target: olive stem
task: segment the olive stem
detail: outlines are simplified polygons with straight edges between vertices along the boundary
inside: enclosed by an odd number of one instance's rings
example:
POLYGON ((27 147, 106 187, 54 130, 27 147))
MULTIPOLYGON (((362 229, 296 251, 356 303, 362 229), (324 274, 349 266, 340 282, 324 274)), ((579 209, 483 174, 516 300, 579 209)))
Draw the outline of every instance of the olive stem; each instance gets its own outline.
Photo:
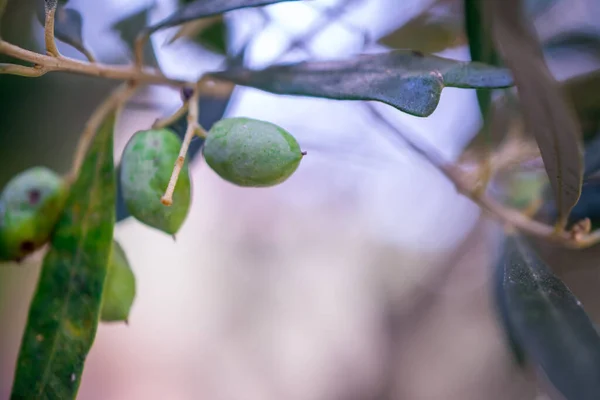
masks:
POLYGON ((179 155, 174 165, 174 167, 168 186, 161 200, 162 204, 166 206, 171 206, 173 203, 173 195, 181 171, 184 166, 187 153, 191 142, 198 129, 201 129, 198 122, 199 108, 199 99, 200 91, 198 85, 195 89, 187 104, 188 105, 187 128, 182 144, 179 155))
MULTIPOLYGON (((188 84, 188 82, 169 78, 145 68, 141 69, 137 69, 130 66, 117 66, 81 61, 62 56, 56 57, 41 54, 27 50, 0 39, 0 53, 34 64, 45 72, 60 71, 106 78, 117 80, 133 80, 148 84, 158 84, 171 86, 179 88, 188 84)), ((210 90, 211 85, 207 85, 207 90, 210 90)))
POLYGON ((367 108, 372 115, 391 129, 414 151, 420 155, 436 168, 453 183, 459 192, 469 198, 485 211, 499 221, 505 224, 507 229, 516 229, 528 235, 540 238, 573 249, 580 249, 590 247, 600 242, 600 229, 592 232, 575 235, 571 232, 563 229, 557 231, 556 227, 535 220, 517 210, 505 206, 485 193, 478 192, 477 183, 460 166, 445 162, 440 157, 421 146, 399 130, 382 116, 377 109, 368 104, 367 108))
POLYGON ((188 105, 189 101, 185 101, 181 107, 173 114, 164 118, 156 120, 152 126, 153 129, 161 129, 166 127, 172 124, 185 115, 188 110, 188 105))
POLYGON ((69 178, 70 180, 74 180, 78 175, 86 155, 88 148, 101 124, 113 109, 120 109, 127 100, 133 96, 140 87, 140 85, 134 82, 126 82, 117 87, 113 92, 103 103, 98 106, 89 119, 79 140, 69 178))
POLYGON ((30 67, 7 63, 0 63, 0 74, 8 74, 26 77, 40 77, 47 72, 40 68, 30 67))
POLYGON ((55 39, 54 30, 55 32, 55 15, 57 7, 57 3, 55 0, 53 8, 48 7, 48 2, 46 2, 45 27, 45 42, 46 50, 47 54, 53 57, 60 58, 61 56, 56 44, 55 39))

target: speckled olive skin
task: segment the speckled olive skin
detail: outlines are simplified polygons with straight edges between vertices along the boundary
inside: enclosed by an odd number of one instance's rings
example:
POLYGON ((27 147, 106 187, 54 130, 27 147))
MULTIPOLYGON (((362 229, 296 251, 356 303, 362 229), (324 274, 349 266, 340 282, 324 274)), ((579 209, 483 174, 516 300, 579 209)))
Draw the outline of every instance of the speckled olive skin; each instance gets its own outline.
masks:
POLYGON ((221 177, 227 181, 242 187, 267 187, 279 184, 288 179, 297 169, 303 157, 299 144, 293 136, 283 129, 271 123, 247 118, 239 117, 224 119, 214 124, 208 133, 203 149, 203 154, 208 165, 221 177))
POLYGON ((117 241, 113 241, 113 245, 108 267, 107 275, 103 292, 103 298, 101 314, 101 321, 108 322, 128 321, 130 311, 134 301, 136 293, 136 284, 135 277, 124 251, 117 241))
POLYGON ((61 177, 46 167, 34 167, 20 173, 10 180, 0 195, 0 261, 20 261, 48 242, 63 208, 67 192, 67 185, 61 177))
POLYGON ((120 177, 124 202, 130 214, 142 223, 172 235, 176 234, 187 217, 191 201, 191 184, 187 160, 184 165, 175 188, 172 205, 168 207, 161 203, 161 199, 168 185, 181 145, 181 140, 175 133, 167 129, 140 131, 135 133, 126 146, 122 156, 120 177))

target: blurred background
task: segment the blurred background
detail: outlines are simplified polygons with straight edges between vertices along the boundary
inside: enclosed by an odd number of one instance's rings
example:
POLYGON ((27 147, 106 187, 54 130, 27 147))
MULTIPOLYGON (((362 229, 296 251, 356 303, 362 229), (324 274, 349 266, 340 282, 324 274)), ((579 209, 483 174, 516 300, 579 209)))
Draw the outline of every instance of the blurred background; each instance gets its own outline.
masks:
MULTIPOLYGON (((449 160, 455 160, 482 126, 475 91, 446 88, 438 109, 427 119, 412 117, 382 104, 333 101, 272 95, 253 89, 236 87, 228 103, 218 103, 225 116, 245 116, 272 121, 294 134, 307 154, 296 174, 282 185, 268 189, 243 189, 219 179, 198 156, 191 165, 194 189, 193 208, 176 241, 129 218, 119 223, 115 234, 127 253, 137 278, 137 295, 128 324, 101 324, 87 363, 79 398, 85 400, 181 399, 244 400, 296 399, 300 400, 369 399, 445 400, 544 399, 531 375, 514 365, 495 314, 490 281, 501 231, 429 164, 405 147, 396 130, 436 149, 449 160)), ((397 30, 436 3, 442 17, 463 2, 452 0, 314 0, 232 12, 226 16, 229 48, 245 49, 243 63, 256 69, 277 62, 341 58, 405 45, 397 30)), ((110 81, 55 73, 34 80, 0 75, 0 187, 19 171, 34 165, 46 165, 62 173, 68 170, 79 135, 89 115, 116 84, 110 81)), ((147 14, 149 22, 164 18, 178 6, 176 0, 106 0, 102 2, 72 0, 68 3, 84 15, 84 39, 101 62, 125 64, 130 51, 112 25, 153 5, 147 14)), ((0 399, 8 399, 17 353, 40 263, 34 258, 25 264, 0 266, 0 399)), ((167 75, 191 80, 223 65, 224 57, 185 38, 166 45, 178 29, 169 29, 152 37, 157 61, 167 75)), ((118 124, 115 153, 117 160, 131 134, 179 108, 180 94, 174 90, 151 87, 132 100, 118 124)), ((582 26, 599 31, 600 3, 594 0, 553 0, 536 25, 542 38, 582 26)), ((5 39, 31 49, 43 50, 43 30, 35 17, 32 0, 10 0, 2 34, 5 39)), ((563 274, 592 316, 600 321, 600 300, 595 295, 600 279, 597 267, 563 274)), ((560 80, 598 67, 598 53, 549 54, 551 69, 560 80)), ((455 25, 455 44, 437 52, 444 57, 469 60, 460 18, 455 25)), ((59 42, 62 54, 81 59, 75 50, 59 42)))

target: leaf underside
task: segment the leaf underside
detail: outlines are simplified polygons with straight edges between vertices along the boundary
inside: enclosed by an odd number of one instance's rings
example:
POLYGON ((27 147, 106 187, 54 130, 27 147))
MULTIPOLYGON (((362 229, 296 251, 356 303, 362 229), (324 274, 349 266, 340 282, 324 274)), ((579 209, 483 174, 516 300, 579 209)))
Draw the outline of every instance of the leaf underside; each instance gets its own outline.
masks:
POLYGON ((253 87, 277 94, 308 96, 342 100, 370 100, 383 102, 414 116, 426 117, 433 113, 438 104, 443 87, 472 88, 503 88, 512 86, 512 77, 508 70, 477 63, 462 62, 430 55, 426 56, 409 50, 397 50, 391 52, 360 55, 352 59, 339 61, 307 62, 289 65, 274 66, 257 71, 241 68, 235 68, 211 74, 217 78, 231 81, 237 84, 253 87))
POLYGON ((145 31, 149 34, 158 31, 158 30, 175 26, 198 19, 216 15, 235 10, 244 8, 264 6, 277 3, 291 1, 299 1, 297 0, 197 0, 193 2, 182 6, 170 16, 154 25, 147 27, 145 31))
POLYGON ((512 336, 524 350, 528 357, 540 366, 554 386, 568 399, 586 400, 597 399, 600 392, 600 337, 593 324, 577 299, 560 279, 556 277, 531 248, 519 237, 510 236, 506 239, 504 256, 499 265, 502 282, 504 300, 512 336))
POLYGON ((49 250, 44 260, 41 274, 35 294, 30 307, 27 325, 22 341, 11 398, 12 400, 31 399, 75 399, 80 383, 86 357, 95 337, 101 305, 101 299, 113 237, 115 190, 115 174, 113 162, 113 130, 116 114, 112 114, 104 122, 91 145, 77 179, 71 187, 69 196, 52 238, 49 250))

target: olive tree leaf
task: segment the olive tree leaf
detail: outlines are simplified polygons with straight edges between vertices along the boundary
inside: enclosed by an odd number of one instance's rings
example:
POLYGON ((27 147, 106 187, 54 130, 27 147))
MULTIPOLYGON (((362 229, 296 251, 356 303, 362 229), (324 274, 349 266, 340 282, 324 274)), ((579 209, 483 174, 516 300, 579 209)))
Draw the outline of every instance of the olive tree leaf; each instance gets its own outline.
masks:
POLYGON ((600 96, 597 95, 600 93, 600 71, 593 71, 588 73, 568 79, 563 84, 563 89, 567 98, 571 101, 583 130, 584 139, 587 141, 596 137, 600 130, 600 96))
POLYGON ((304 62, 296 64, 274 66, 258 71, 241 68, 235 68, 211 74, 216 78, 231 81, 237 84, 253 87, 277 94, 296 95, 344 100, 371 100, 383 102, 412 115, 423 117, 429 116, 437 108, 443 87, 472 88, 499 88, 508 87, 513 84, 512 77, 508 70, 479 63, 460 62, 435 56, 425 56, 420 53, 408 50, 398 50, 390 52, 375 54, 364 54, 351 59, 338 61, 304 62))
POLYGON ((37 288, 30 307, 27 325, 22 340, 12 392, 11 399, 75 399, 80 383, 85 361, 94 340, 101 309, 102 295, 113 238, 115 193, 115 174, 113 160, 113 132, 116 115, 113 113, 105 119, 87 153, 78 177, 71 187, 65 206, 52 237, 49 250, 44 260, 37 288))
POLYGON ((121 245, 115 239, 112 249, 102 298, 101 321, 106 322, 128 322, 130 311, 136 295, 136 280, 125 252, 121 245))
POLYGON ((506 240, 503 257, 498 266, 501 270, 504 302, 513 337, 524 351, 528 358, 540 366, 555 388, 569 399, 576 400, 597 399, 600 392, 600 336, 578 300, 561 280, 555 276, 534 251, 519 237, 509 236, 506 240))
POLYGON ((453 0, 443 2, 439 1, 431 7, 426 9, 404 24, 394 31, 379 39, 378 43, 396 49, 408 49, 417 50, 426 53, 434 53, 442 51, 448 48, 454 48, 465 44, 466 40, 463 29, 463 19, 461 13, 460 1, 453 0))
POLYGON ((492 1, 482 1, 491 24, 492 34, 496 47, 504 62, 513 73, 520 99, 526 128, 534 134, 553 190, 559 212, 558 224, 562 227, 566 224, 569 213, 579 198, 582 184, 583 169, 580 128, 574 115, 547 66, 540 45, 526 19, 521 13, 521 0, 506 0, 502 2, 492 1))
MULTIPOLYGON (((482 1, 478 0, 464 0, 465 27, 467 32, 471 57, 471 60, 495 66, 501 65, 499 56, 495 49, 488 21, 486 19, 486 14, 483 12, 482 1)), ((477 94, 480 109, 485 122, 487 120, 488 114, 492 99, 492 91, 488 89, 478 89, 477 94)))
MULTIPOLYGON (((123 18, 112 25, 112 29, 118 33, 121 39, 128 47, 131 54, 133 54, 135 40, 138 34, 149 22, 149 14, 152 6, 141 9, 140 11, 139 11, 123 18)), ((147 65, 153 67, 158 67, 159 65, 154 48, 151 41, 146 41, 144 49, 144 59, 147 65)))
POLYGON ((153 25, 146 28, 145 33, 150 34, 164 28, 173 27, 190 21, 220 14, 238 9, 244 8, 264 6, 277 3, 291 1, 299 1, 297 0, 208 0, 197 0, 187 4, 183 5, 174 13, 165 19, 153 25))
MULTIPOLYGON (((89 59, 93 59, 93 56, 84 43, 83 34, 83 18, 79 11, 71 8, 65 8, 62 4, 53 3, 56 8, 55 19, 55 37, 59 40, 71 46, 83 54, 89 59)), ((43 27, 45 24, 45 8, 43 2, 37 2, 36 12, 38 20, 43 27)))

